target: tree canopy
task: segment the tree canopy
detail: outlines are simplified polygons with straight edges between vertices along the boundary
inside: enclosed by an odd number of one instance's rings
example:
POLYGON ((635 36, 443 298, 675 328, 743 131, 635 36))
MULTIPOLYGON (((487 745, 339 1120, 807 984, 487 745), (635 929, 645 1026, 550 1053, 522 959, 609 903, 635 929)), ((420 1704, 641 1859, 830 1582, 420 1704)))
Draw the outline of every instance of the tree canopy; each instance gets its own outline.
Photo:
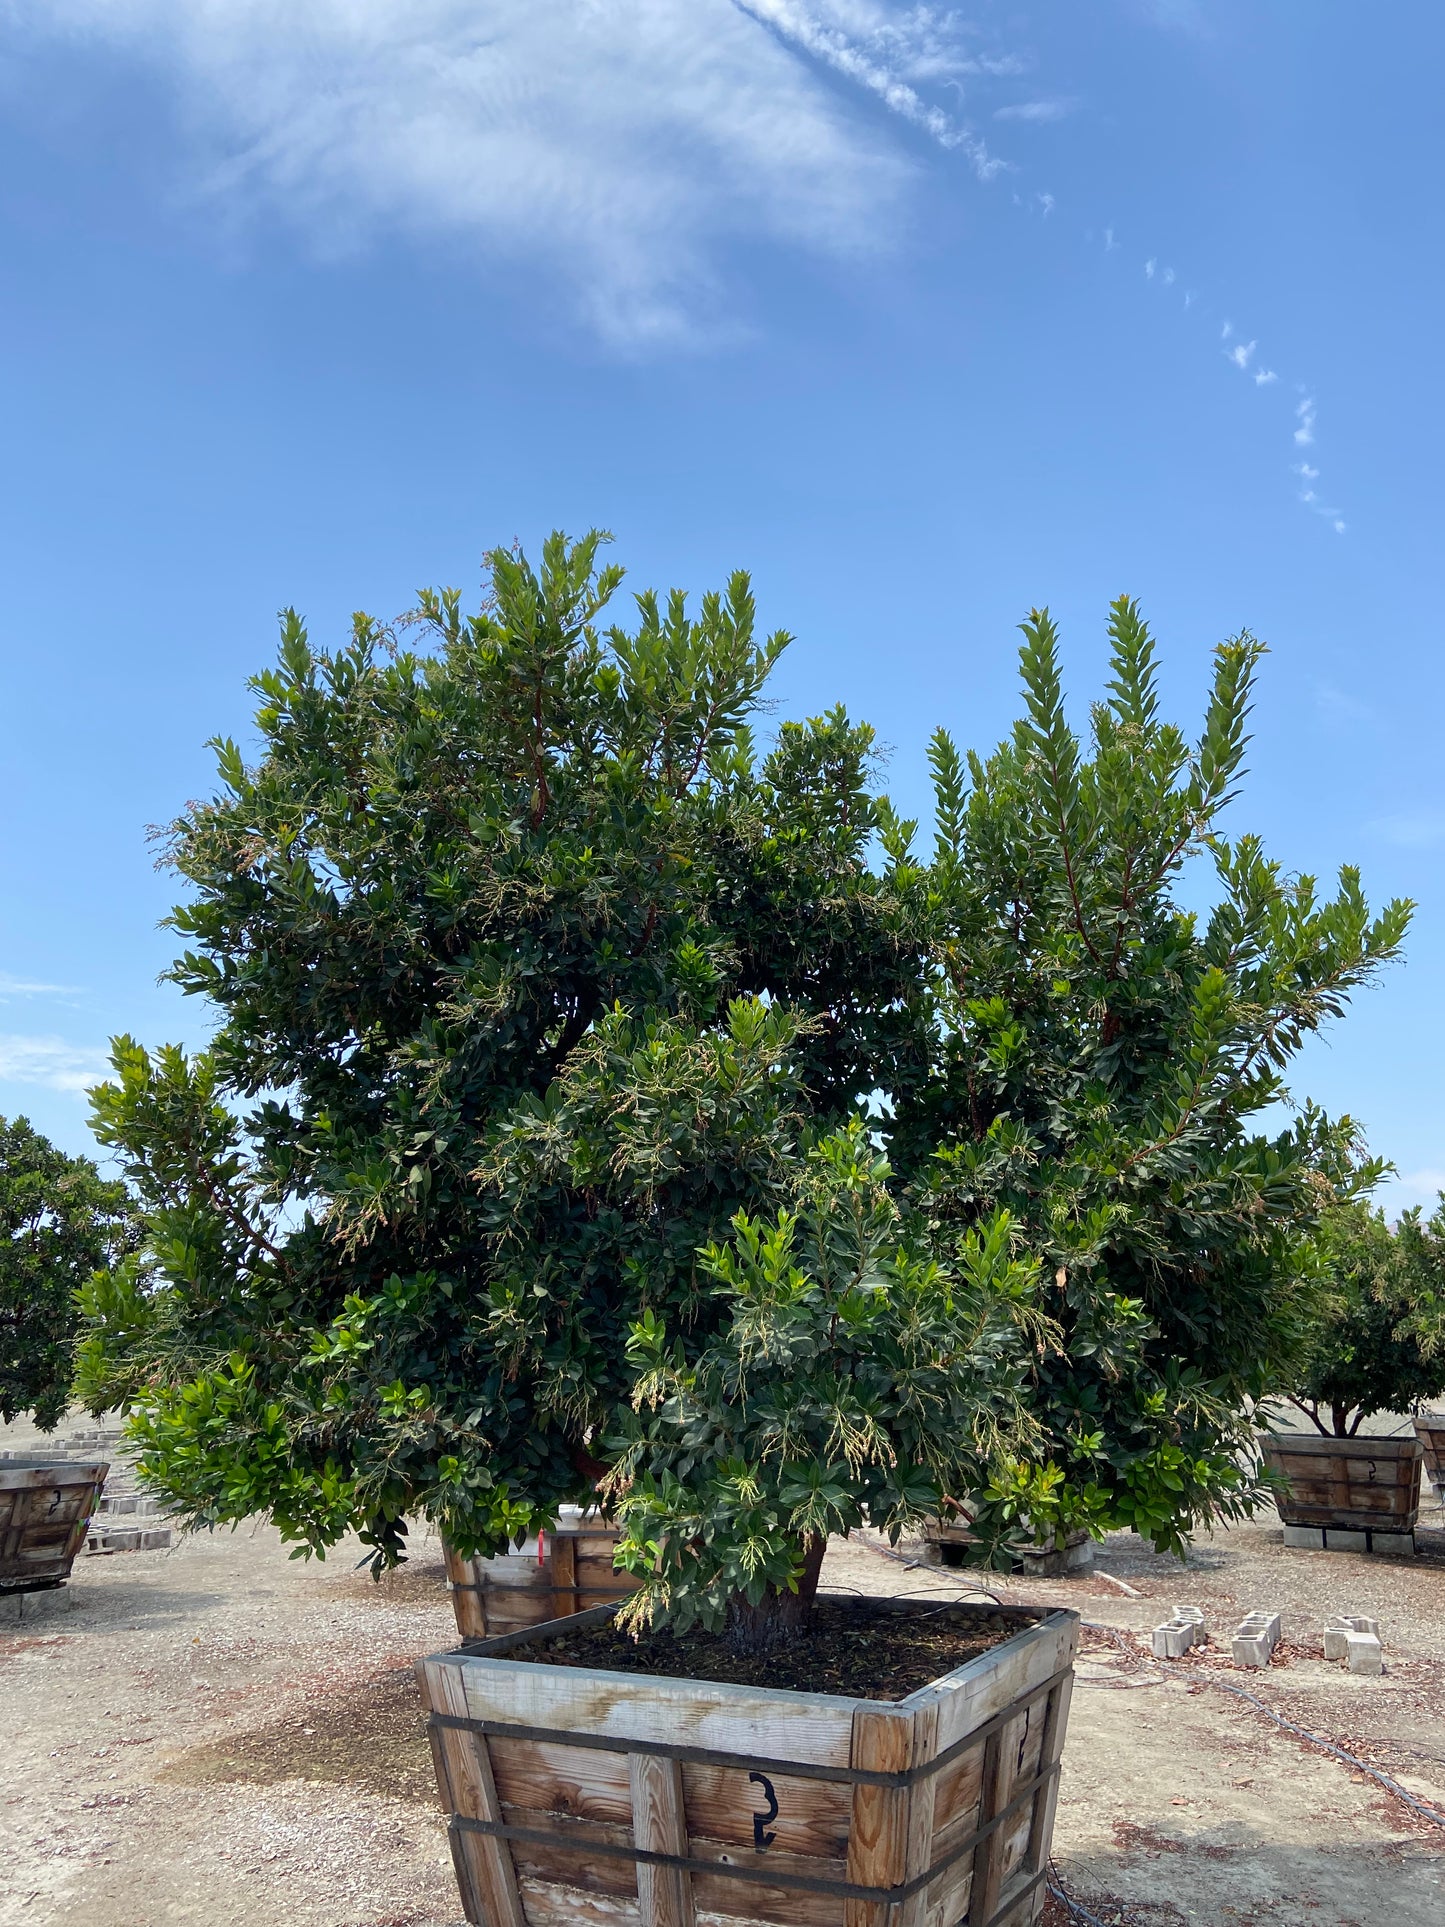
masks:
POLYGON ((42 1431, 52 1431, 63 1415, 70 1397, 80 1313, 77 1295, 97 1270, 108 1270, 139 1237, 124 1184, 102 1179, 92 1161, 63 1153, 21 1116, 11 1121, 0 1119, 0 1408, 5 1423, 28 1411, 42 1431))
POLYGON ((1129 1525, 1162 1545, 1177 1545, 1193 1521, 1247 1503, 1253 1407, 1300 1359, 1319 1311, 1310 1240, 1325 1204, 1370 1187, 1383 1168, 1363 1157, 1356 1125, 1292 1103, 1283 1076, 1294 1054, 1400 947, 1412 906, 1399 900, 1372 917, 1354 868, 1342 867, 1333 896, 1267 858, 1256 835, 1224 836, 1220 819, 1239 791, 1259 644, 1246 633, 1217 648, 1202 729, 1193 741, 1161 716, 1156 646, 1135 602, 1120 597, 1109 611, 1110 675, 1084 741, 1066 719, 1057 630, 1046 610, 1022 624, 1023 718, 991 757, 961 756, 945 731, 932 741, 936 834, 928 859, 911 855, 913 825, 886 825, 893 888, 923 893, 931 963, 915 1053, 896 1089, 892 1156, 943 1247, 1004 1209, 1044 1273, 1042 1305, 1062 1336, 1032 1364, 1029 1404, 1047 1436, 1047 1453, 997 1482, 988 1503, 1048 1527, 1129 1525))
POLYGON ((1239 785, 1258 644, 1245 635, 1219 647, 1199 738, 1161 720, 1154 644, 1133 602, 1112 606, 1110 680, 1083 740, 1066 720, 1056 629, 1045 611, 1023 624, 1024 719, 988 758, 934 738, 935 836, 929 852, 876 788, 873 735, 837 710, 754 743, 766 678, 788 638, 757 638, 746 576, 698 602, 639 594, 634 628, 601 625, 619 580, 593 537, 492 557, 488 601, 466 618, 454 590, 420 598, 421 646, 363 616, 340 652, 318 653, 288 612, 278 667, 257 677, 259 755, 217 743, 221 791, 177 820, 168 847, 190 893, 173 919, 187 946, 172 975, 217 1021, 202 1054, 120 1043, 94 1116, 147 1210, 148 1250, 95 1298, 83 1372, 96 1403, 132 1397, 149 1476, 197 1522, 270 1511, 287 1535, 318 1551, 358 1527, 382 1564, 400 1556, 407 1513, 432 1516, 463 1551, 490 1551, 601 1486, 625 1522, 623 1557, 646 1582, 639 1613, 743 1617, 810 1583, 824 1534, 868 1519, 895 1533, 939 1510, 969 1517, 983 1558, 1014 1536, 1130 1524, 1162 1545, 1249 1501, 1254 1408, 1299 1366, 1326 1287, 1313 1253, 1322 1215, 1375 1180, 1352 1123, 1291 1102, 1282 1077, 1292 1056, 1400 946, 1410 906, 1370 913, 1352 869, 1328 896, 1220 826, 1239 785))
POLYGON ((188 946, 171 975, 219 1020, 211 1048, 195 1056, 118 1041, 115 1082, 95 1094, 95 1122, 151 1214, 153 1270, 131 1275, 98 1313, 88 1384, 97 1401, 143 1393, 137 1424, 157 1479, 199 1521, 270 1509, 286 1532, 320 1548, 354 1525, 394 1558, 406 1511, 430 1510, 462 1550, 493 1549, 562 1502, 589 1494, 608 1416, 629 1397, 628 1328, 648 1308, 689 1329, 713 1317, 698 1255, 736 1214, 786 1197, 801 1131, 849 1116, 900 1036, 913 959, 866 852, 874 829, 871 734, 839 713, 782 728, 771 754, 756 753, 749 724, 786 635, 758 638, 745 575, 690 609, 683 595, 636 597, 636 627, 600 626, 621 571, 600 565, 596 534, 573 545, 554 535, 537 571, 509 552, 492 556, 487 606, 464 618, 456 592, 424 593, 414 619, 427 648, 359 616, 348 648, 322 655, 288 611, 278 666, 255 679, 260 757, 216 743, 222 790, 176 821, 168 848, 191 893, 173 920, 188 946), (767 1004, 803 1013, 778 1065, 767 1004))
POLYGON ((1392 1230, 1382 1212, 1361 1201, 1330 1210, 1321 1227, 1316 1247, 1322 1274, 1329 1287, 1307 1356, 1287 1387, 1290 1399, 1321 1432, 1353 1436, 1365 1419, 1379 1412, 1408 1413, 1445 1392, 1445 1203, 1425 1222, 1419 1206, 1407 1211, 1392 1230))

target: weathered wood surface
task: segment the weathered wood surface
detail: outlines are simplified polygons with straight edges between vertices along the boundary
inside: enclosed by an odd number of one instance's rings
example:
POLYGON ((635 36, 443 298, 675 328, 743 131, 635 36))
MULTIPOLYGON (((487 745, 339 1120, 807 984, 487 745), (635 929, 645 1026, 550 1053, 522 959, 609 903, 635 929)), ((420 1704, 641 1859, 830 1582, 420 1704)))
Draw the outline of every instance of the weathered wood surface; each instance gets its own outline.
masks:
POLYGON ((1426 1413, 1414 1419, 1414 1431, 1422 1447, 1424 1468, 1427 1477, 1434 1485, 1445 1485, 1445 1413, 1426 1413))
POLYGON ((110 1467, 108 1463, 47 1460, 38 1456, 0 1459, 0 1592, 22 1591, 58 1585, 69 1576, 75 1555, 85 1541, 87 1527, 110 1467))
POLYGON ((1420 1475, 1423 1448, 1418 1438, 1335 1437, 1273 1434, 1265 1445, 1265 1464, 1288 1480, 1288 1489, 1277 1496, 1277 1507, 1284 1524, 1404 1532, 1413 1530, 1418 1516, 1420 1475))
MULTIPOLYGON (((478 1927, 521 1927, 510 1906, 535 1927, 885 1927, 1029 1927, 1041 1906, 1078 1624, 1074 1613, 1023 1614, 1020 1634, 904 1700, 891 1703, 535 1664, 509 1656, 551 1629, 488 1640, 483 1647, 421 1662, 425 1703, 469 1724, 432 1728, 443 1802, 450 1814, 464 1908, 478 1927), (476 1843, 507 1859, 514 1882, 493 1905, 499 1869, 480 1857, 476 1843), (472 1746, 481 1747, 487 1773, 472 1765, 472 1746)), ((607 1618, 603 1610, 571 1622, 580 1627, 607 1618)))
POLYGON ((444 1542, 443 1551, 458 1631, 466 1639, 487 1638, 527 1628, 624 1598, 634 1589, 632 1578, 613 1569, 617 1530, 599 1521, 586 1521, 575 1527, 564 1526, 546 1534, 540 1551, 512 1552, 492 1558, 463 1558, 444 1542))

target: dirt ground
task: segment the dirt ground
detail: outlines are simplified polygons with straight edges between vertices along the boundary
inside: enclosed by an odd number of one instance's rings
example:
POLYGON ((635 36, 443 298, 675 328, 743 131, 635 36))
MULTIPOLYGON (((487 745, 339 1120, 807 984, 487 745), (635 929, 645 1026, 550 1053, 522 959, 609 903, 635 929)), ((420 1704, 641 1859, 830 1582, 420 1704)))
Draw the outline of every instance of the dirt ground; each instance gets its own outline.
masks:
MULTIPOLYGON (((323 1565, 291 1561, 270 1527, 183 1539, 172 1551, 80 1558, 69 1590, 0 1601, 0 1927, 154 1927, 186 1921, 230 1927, 449 1927, 460 1914, 411 1677, 414 1657, 455 1643, 437 1543, 421 1539, 409 1567, 377 1584, 353 1566, 361 1548, 342 1547, 323 1565)), ((1445 1834, 1340 1762, 1291 1738, 1215 1682, 1237 1685, 1393 1775, 1421 1798, 1445 1804, 1445 1551, 1410 1563, 1284 1550, 1278 1525, 1262 1522, 1200 1540, 1183 1567, 1118 1534, 1104 1544, 1095 1574, 1072 1581, 1004 1581, 1000 1597, 1075 1606, 1089 1623, 1071 1720, 1054 1850, 1068 1892, 1105 1926, 1440 1927, 1445 1920, 1445 1834), (1322 1661, 1321 1626, 1337 1610, 1374 1613, 1386 1644, 1387 1676, 1358 1679, 1322 1661), (1287 1639, 1265 1674, 1234 1671, 1219 1638, 1256 1605, 1283 1611, 1287 1639), (1147 1633, 1177 1602, 1201 1605, 1217 1643, 1166 1669, 1147 1659, 1147 1633)), ((907 1564, 858 1542, 830 1547, 823 1585, 875 1594, 960 1594, 970 1577, 907 1564)), ((1063 1927, 1071 1915, 1053 1902, 1049 1919, 1063 1927)))

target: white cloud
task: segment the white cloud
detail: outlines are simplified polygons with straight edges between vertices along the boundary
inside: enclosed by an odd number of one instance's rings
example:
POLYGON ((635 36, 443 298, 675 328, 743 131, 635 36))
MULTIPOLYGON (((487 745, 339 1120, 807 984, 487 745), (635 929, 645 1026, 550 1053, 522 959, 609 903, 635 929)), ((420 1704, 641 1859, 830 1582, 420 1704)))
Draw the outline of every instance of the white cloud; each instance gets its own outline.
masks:
POLYGON ((1277 381, 1278 377, 1276 371, 1269 369, 1260 369, 1254 372, 1253 378, 1256 385, 1261 386, 1272 384, 1277 381))
POLYGON ((1013 121, 1031 123, 1043 123, 1054 122, 1064 118, 1074 111, 1076 103, 1072 99, 1061 98, 1057 99, 1039 99, 1003 106, 994 111, 993 118, 998 121, 1013 121))
POLYGON ((39 1086, 66 1093, 82 1092, 107 1074, 108 1062, 102 1050, 76 1047, 57 1037, 0 1034, 0 1081, 39 1086))
POLYGON ((1230 349, 1225 351, 1226 357, 1240 370, 1246 370, 1258 343, 1252 340, 1246 344, 1241 343, 1230 349))
POLYGON ((1295 465, 1294 472, 1307 482, 1318 479, 1320 471, 1305 461, 1295 465))
POLYGON ((944 13, 884 10, 853 0, 808 12, 784 0, 362 0, 0 0, 9 56, 30 40, 124 53, 160 71, 171 83, 196 153, 187 188, 209 206, 278 208, 330 249, 354 245, 376 226, 477 236, 480 262, 504 275, 516 260, 542 261, 574 287, 585 314, 605 335, 630 344, 689 333, 697 307, 713 306, 711 259, 739 234, 844 256, 885 242, 910 163, 816 71, 818 58, 881 96, 892 111, 965 148, 980 173, 995 165, 974 139, 921 98, 913 82, 969 65, 944 13), (851 20, 866 37, 856 45, 845 29, 851 20))
POLYGON ((1418 1203, 1433 1207, 1439 1194, 1445 1191, 1445 1168, 1427 1168, 1413 1172, 1401 1173, 1394 1181, 1387 1180, 1381 1191, 1399 1197, 1406 1206, 1418 1203))
POLYGON ((1043 192, 1036 195, 1036 200, 1040 207, 1045 218, 1053 213, 1056 203, 1053 193, 1043 192))
POLYGON ((963 150, 981 181, 992 179, 1006 164, 992 157, 982 139, 917 92, 918 83, 958 80, 959 75, 1016 71, 1013 61, 981 59, 965 48, 954 11, 919 5, 904 12, 863 0, 733 0, 739 11, 769 26, 789 42, 878 97, 894 113, 917 126, 944 147, 963 150))
POLYGON ((1176 278, 1175 272, 1172 268, 1166 267, 1163 273, 1163 282, 1165 286, 1172 286, 1176 278))
POLYGON ((1105 253, 1115 251, 1119 245, 1115 237, 1115 233, 1113 227, 1106 227, 1104 233, 1105 253))
POLYGON ((1375 820, 1369 827, 1386 841, 1400 847, 1415 849, 1434 848, 1445 842, 1445 814, 1438 810, 1425 809, 1398 813, 1375 820))
POLYGON ((1298 405, 1295 411, 1297 424, 1294 434, 1294 441, 1299 447, 1308 446, 1313 443, 1317 409, 1315 399, 1307 396, 1298 405))
POLYGON ((1221 340, 1228 341, 1232 336, 1234 331, 1232 322, 1226 318, 1223 323, 1221 333, 1221 340))
POLYGON ((1144 271, 1146 279, 1153 280, 1156 272, 1156 259, 1152 257, 1146 261, 1144 271))
POLYGON ((53 998, 68 999, 81 994, 78 987, 21 979, 0 971, 0 1002, 6 1002, 19 998, 53 998))

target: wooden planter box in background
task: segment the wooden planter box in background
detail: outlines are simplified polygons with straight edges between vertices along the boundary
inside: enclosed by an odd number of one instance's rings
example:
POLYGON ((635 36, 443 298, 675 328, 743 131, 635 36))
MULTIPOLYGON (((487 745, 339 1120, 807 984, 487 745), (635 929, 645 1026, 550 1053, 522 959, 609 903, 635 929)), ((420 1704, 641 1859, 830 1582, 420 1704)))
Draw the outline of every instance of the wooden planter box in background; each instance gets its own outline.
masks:
POLYGON ((1414 1429, 1423 1451, 1424 1476, 1437 1488, 1445 1489, 1445 1413, 1424 1413, 1414 1419, 1414 1429))
POLYGON ((76 1553, 85 1542, 87 1527, 110 1467, 106 1462, 81 1463, 25 1456, 0 1458, 0 1593, 33 1591, 61 1586, 68 1579, 76 1553))
POLYGON ((565 1507, 558 1529, 546 1534, 540 1550, 535 1538, 517 1551, 495 1557, 464 1559, 444 1543, 443 1549, 457 1628, 463 1638, 480 1639, 518 1631, 622 1599, 634 1589, 635 1581, 614 1569, 613 1556, 619 1532, 596 1516, 565 1507))
POLYGON ((1264 1452, 1266 1466, 1289 1482, 1276 1501, 1287 1544, 1350 1550, 1411 1552, 1418 1513, 1422 1446, 1417 1438, 1356 1436, 1344 1438, 1291 1434, 1270 1434, 1264 1452))
MULTIPOLYGON (((1019 1623, 1017 1635, 897 1703, 530 1663, 510 1655, 562 1626, 538 1628, 421 1662, 418 1668, 465 1915, 481 1927, 948 1927, 1030 1927, 1042 1908, 1078 1630, 1077 1613, 968 1608, 1019 1623)), ((605 1608, 571 1622, 578 1628, 605 1622, 605 1608)), ((866 1602, 905 1612, 921 1610, 910 1602, 866 1602)))

